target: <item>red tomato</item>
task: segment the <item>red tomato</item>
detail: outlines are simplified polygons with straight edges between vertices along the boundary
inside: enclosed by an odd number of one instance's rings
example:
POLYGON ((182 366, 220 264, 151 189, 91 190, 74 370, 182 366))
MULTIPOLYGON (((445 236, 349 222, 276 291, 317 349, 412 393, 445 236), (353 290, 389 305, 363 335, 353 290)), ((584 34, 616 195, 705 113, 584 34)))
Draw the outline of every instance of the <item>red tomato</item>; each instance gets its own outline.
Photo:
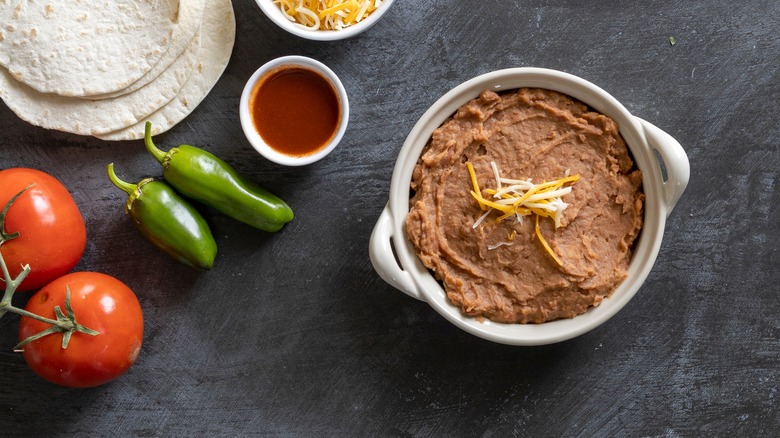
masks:
POLYGON ((86 244, 86 227, 82 216, 76 204, 68 191, 56 178, 35 169, 14 168, 0 171, 0 211, 4 208, 10 199, 30 184, 34 184, 17 199, 8 211, 5 221, 4 231, 9 234, 18 232, 19 236, 0 245, 0 250, 9 268, 12 277, 16 278, 24 264, 30 264, 31 272, 21 285, 18 291, 36 290, 70 271, 78 262, 83 254, 86 244))
MULTIPOLYGON (((24 310, 52 319, 56 319, 54 307, 59 306, 63 313, 67 311, 64 304, 67 285, 71 293, 71 305, 77 323, 98 332, 95 336, 79 332, 74 332, 66 349, 62 348, 63 333, 50 334, 24 345, 23 355, 27 363, 34 372, 50 382, 69 387, 90 387, 100 385, 115 379, 127 371, 135 361, 140 351, 143 335, 143 318, 140 305, 133 291, 120 281, 108 275, 94 272, 76 272, 57 279, 33 295, 24 310)), ((19 340, 23 340, 48 328, 49 324, 26 317, 20 319, 19 340)))

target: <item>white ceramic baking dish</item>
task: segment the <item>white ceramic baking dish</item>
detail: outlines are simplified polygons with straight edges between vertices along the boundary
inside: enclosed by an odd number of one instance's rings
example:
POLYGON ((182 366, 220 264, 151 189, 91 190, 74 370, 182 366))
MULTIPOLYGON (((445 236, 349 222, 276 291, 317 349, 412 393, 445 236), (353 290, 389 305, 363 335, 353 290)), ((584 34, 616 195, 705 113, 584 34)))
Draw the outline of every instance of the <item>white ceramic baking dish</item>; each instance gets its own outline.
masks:
POLYGON ((588 332, 606 321, 624 307, 640 288, 651 270, 660 248, 666 220, 687 186, 690 171, 688 158, 680 144, 672 137, 652 124, 632 115, 612 96, 597 86, 581 78, 559 71, 537 68, 513 68, 488 73, 465 82, 444 95, 427 110, 410 132, 398 156, 392 177, 388 203, 378 219, 370 239, 369 252, 373 266, 385 281, 414 298, 427 302, 439 313, 456 326, 481 338, 510 345, 541 345, 563 341, 588 332), (545 88, 572 96, 611 118, 617 123, 638 167, 643 173, 643 189, 646 196, 643 228, 630 264, 627 278, 608 299, 585 313, 573 318, 538 324, 506 324, 465 316, 458 307, 451 304, 442 288, 418 258, 406 234, 405 220, 409 210, 410 186, 413 169, 432 132, 460 107, 486 89, 497 91, 524 87, 545 88))

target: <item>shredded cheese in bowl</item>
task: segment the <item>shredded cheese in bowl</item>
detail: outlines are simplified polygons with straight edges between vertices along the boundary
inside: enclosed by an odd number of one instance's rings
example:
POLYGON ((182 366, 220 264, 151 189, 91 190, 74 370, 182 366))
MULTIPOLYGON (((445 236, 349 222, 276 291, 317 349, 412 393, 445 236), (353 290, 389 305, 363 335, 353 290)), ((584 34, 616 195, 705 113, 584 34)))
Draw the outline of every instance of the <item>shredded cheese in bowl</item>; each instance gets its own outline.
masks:
POLYGON ((374 11, 382 4, 384 0, 272 0, 275 4, 279 6, 283 14, 287 19, 308 30, 340 30, 359 23, 374 11))
MULTIPOLYGON (((500 215, 495 222, 502 221, 512 217, 520 223, 525 216, 535 214, 535 232, 543 247, 559 265, 563 264, 559 257, 555 254, 542 235, 539 229, 539 217, 548 217, 554 220, 555 228, 560 228, 562 215, 568 204, 562 201, 561 197, 571 192, 573 187, 564 185, 568 183, 573 183, 579 180, 579 175, 567 176, 552 181, 535 184, 528 180, 518 180, 501 177, 497 166, 494 161, 490 163, 495 177, 496 189, 484 189, 485 193, 492 195, 492 199, 487 199, 482 196, 482 190, 478 183, 475 170, 471 162, 466 162, 472 186, 471 194, 477 201, 484 212, 475 222, 472 227, 477 228, 493 210, 498 211, 500 215)), ((510 242, 501 242, 488 248, 492 250, 504 245, 510 245, 510 242)))

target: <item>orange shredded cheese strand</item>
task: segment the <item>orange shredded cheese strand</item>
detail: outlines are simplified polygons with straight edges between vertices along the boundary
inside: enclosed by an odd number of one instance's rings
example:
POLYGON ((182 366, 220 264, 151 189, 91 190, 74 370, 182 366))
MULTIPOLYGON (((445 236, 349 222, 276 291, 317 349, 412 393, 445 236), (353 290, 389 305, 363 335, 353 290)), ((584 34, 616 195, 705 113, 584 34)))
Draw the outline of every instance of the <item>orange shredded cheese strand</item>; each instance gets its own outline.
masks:
POLYGON ((481 195, 481 190, 479 186, 475 171, 472 164, 468 161, 466 164, 469 172, 473 188, 472 194, 477 200, 480 206, 483 211, 488 210, 484 203, 484 199, 481 195))
POLYGON ((322 19, 329 15, 333 14, 344 9, 350 8, 354 5, 352 2, 346 3, 341 3, 325 9, 318 13, 319 18, 322 19))
POLYGON ((513 211, 511 211, 507 212, 500 216, 496 219, 496 222, 500 222, 514 215, 515 213, 514 208, 513 211))
POLYGON ((535 232, 540 241, 547 252, 548 252, 558 265, 562 266, 563 264, 562 262, 553 251, 546 241, 542 235, 540 231, 539 224, 539 215, 537 215, 536 218, 535 228, 535 232))
POLYGON ((539 190, 540 186, 535 186, 529 190, 522 196, 515 201, 513 202, 513 206, 517 206, 521 204, 528 199, 528 198, 539 190))
POLYGON ((503 212, 508 213, 514 214, 515 210, 514 206, 508 205, 498 204, 498 203, 491 201, 482 197, 477 193, 471 190, 471 195, 484 207, 489 207, 503 212))

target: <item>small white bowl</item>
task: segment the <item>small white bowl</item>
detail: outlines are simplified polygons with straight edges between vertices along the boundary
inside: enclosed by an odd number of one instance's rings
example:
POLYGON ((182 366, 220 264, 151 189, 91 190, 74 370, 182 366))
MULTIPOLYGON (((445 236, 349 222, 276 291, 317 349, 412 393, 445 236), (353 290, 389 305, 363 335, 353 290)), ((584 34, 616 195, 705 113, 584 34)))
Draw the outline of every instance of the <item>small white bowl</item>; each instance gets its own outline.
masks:
POLYGON ((349 103, 345 88, 335 73, 325 65, 318 61, 304 56, 284 56, 268 62, 255 71, 246 84, 241 95, 239 112, 241 125, 244 133, 251 145, 262 155, 269 160, 279 164, 290 166, 301 166, 313 163, 325 157, 336 147, 343 137, 349 121, 349 103), (338 126, 335 134, 329 143, 324 147, 309 155, 297 156, 286 155, 270 147, 257 132, 250 113, 249 102, 254 87, 266 74, 285 66, 293 66, 300 67, 315 71, 327 78, 337 92, 341 112, 338 126))
POLYGON ((371 236, 369 252, 373 266, 383 279, 396 288, 417 299, 428 302, 435 310, 456 326, 472 334, 495 342, 513 345, 539 345, 560 342, 583 334, 602 324, 624 307, 640 288, 650 271, 659 251, 666 219, 687 186, 690 172, 688 158, 678 142, 654 125, 630 114, 616 99, 597 86, 578 77, 558 71, 538 68, 515 68, 491 72, 465 82, 444 95, 423 114, 408 136, 399 154, 392 176, 389 202, 381 214, 371 236), (577 317, 538 324, 505 324, 467 316, 447 298, 446 293, 419 259, 405 232, 405 220, 409 211, 410 185, 413 170, 424 147, 434 131, 461 106, 487 89, 498 91, 525 87, 550 89, 574 97, 615 121, 632 154, 637 167, 643 172, 643 188, 645 196, 644 224, 630 263, 626 280, 606 300, 577 317), (656 154, 663 158, 663 168, 656 154))
POLYGON ((288 32, 299 37, 311 40, 322 41, 332 41, 344 39, 352 37, 366 30, 372 26, 383 16, 393 3, 393 0, 385 0, 377 9, 364 19, 357 23, 341 30, 311 30, 288 19, 282 12, 279 6, 274 4, 272 0, 256 0, 256 2, 264 14, 277 25, 288 32))

